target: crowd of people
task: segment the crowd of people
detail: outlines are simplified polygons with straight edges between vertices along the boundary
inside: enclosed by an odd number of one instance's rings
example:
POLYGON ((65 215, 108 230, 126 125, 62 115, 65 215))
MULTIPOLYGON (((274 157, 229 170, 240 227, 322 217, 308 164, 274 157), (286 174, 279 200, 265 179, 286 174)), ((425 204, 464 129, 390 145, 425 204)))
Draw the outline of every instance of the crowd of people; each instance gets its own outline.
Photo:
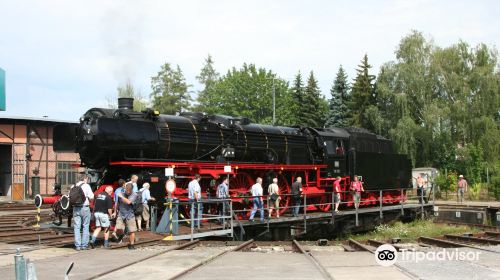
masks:
POLYGON ((134 245, 135 239, 135 232, 142 231, 143 222, 146 230, 149 230, 150 212, 148 203, 156 199, 150 195, 150 184, 145 182, 140 190, 137 185, 138 176, 133 174, 128 182, 122 179, 118 180, 118 187, 113 192, 113 187, 108 186, 101 192, 95 195, 88 183, 89 178, 88 175, 82 175, 79 182, 73 185, 70 191, 70 201, 73 201, 73 212, 75 247, 76 250, 86 250, 95 247, 98 235, 102 230, 104 238, 103 248, 109 248, 109 242, 111 221, 115 219, 115 225, 114 230, 111 234, 119 243, 127 234, 129 240, 128 249, 135 249, 134 245), (92 214, 95 222, 95 229, 90 239, 90 223, 92 214), (94 201, 93 211, 91 213, 90 202, 94 201))

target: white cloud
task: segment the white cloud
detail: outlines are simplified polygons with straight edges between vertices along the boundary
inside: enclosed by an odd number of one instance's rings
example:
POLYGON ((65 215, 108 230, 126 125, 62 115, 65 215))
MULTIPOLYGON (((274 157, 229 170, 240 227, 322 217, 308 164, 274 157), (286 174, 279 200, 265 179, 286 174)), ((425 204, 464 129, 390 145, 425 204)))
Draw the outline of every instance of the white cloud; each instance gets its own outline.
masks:
POLYGON ((232 66, 240 67, 244 62, 251 62, 274 71, 290 81, 300 69, 304 74, 314 69, 324 95, 328 95, 328 91, 339 64, 343 64, 351 79, 362 56, 367 52, 375 74, 381 64, 394 58, 394 52, 400 39, 412 29, 419 30, 432 37, 438 45, 446 46, 462 39, 474 45, 480 42, 498 46, 500 33, 497 16, 500 11, 500 5, 495 1, 309 1, 260 1, 9 1, 0 2, 2 34, 0 38, 0 66, 7 71, 8 112, 1 114, 38 116, 47 115, 56 118, 77 119, 87 108, 105 105, 105 98, 115 93, 117 84, 130 77, 146 96, 149 92, 149 78, 158 71, 161 64, 167 62, 180 65, 189 83, 197 85, 195 78, 208 52, 215 60, 218 71, 224 73, 232 66))

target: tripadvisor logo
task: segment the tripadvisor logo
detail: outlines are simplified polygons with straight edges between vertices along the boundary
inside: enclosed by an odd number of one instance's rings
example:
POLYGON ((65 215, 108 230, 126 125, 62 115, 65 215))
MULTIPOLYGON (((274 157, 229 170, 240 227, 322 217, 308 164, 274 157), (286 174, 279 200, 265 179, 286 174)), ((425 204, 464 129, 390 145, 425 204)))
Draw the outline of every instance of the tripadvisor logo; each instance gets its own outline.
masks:
POLYGON ((378 264, 382 266, 390 266, 394 264, 396 262, 397 258, 397 250, 391 245, 387 244, 383 244, 376 249, 375 254, 375 259, 378 264))
MULTIPOLYGON (((413 262, 418 263, 424 261, 478 261, 481 253, 476 251, 464 251, 457 248, 453 249, 443 249, 439 250, 425 251, 415 251, 415 249, 407 250, 409 249, 401 249, 399 256, 400 261, 407 262, 413 262)), ((376 249, 375 254, 375 259, 378 264, 382 266, 390 266, 395 264, 398 259, 397 249, 393 246, 388 244, 383 244, 376 249)))

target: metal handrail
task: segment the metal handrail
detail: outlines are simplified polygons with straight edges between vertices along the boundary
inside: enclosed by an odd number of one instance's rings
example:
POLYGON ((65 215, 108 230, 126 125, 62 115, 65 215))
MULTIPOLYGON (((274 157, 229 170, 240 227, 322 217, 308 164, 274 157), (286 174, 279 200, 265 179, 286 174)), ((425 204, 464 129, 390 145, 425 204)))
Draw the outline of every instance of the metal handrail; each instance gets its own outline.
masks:
MULTIPOLYGON (((268 203, 262 206, 264 213, 264 219, 268 216, 271 208, 276 211, 280 211, 285 208, 291 210, 296 207, 303 211, 304 225, 304 231, 307 227, 306 217, 308 207, 313 206, 317 207, 322 206, 330 206, 330 208, 333 223, 336 215, 335 208, 334 194, 342 194, 346 195, 353 193, 353 191, 344 191, 338 192, 327 191, 323 192, 303 193, 300 196, 301 203, 297 205, 291 205, 275 207, 275 205, 269 203, 270 195, 256 196, 247 195, 241 196, 236 196, 224 199, 215 199, 213 198, 190 202, 177 200, 177 205, 212 204, 219 204, 225 202, 229 202, 230 206, 230 212, 225 211, 220 215, 199 213, 198 220, 198 228, 202 221, 223 220, 223 229, 226 225, 225 220, 230 221, 232 231, 235 214, 242 213, 247 213, 253 209, 253 207, 251 199, 258 197, 268 203), (233 209, 233 198, 244 199, 249 199, 249 208, 238 210, 233 209), (330 201, 319 203, 311 202, 311 199, 317 199, 318 195, 326 196, 327 194, 330 201)), ((378 205, 380 209, 380 217, 383 218, 383 205, 388 202, 392 202, 394 199, 384 197, 384 192, 392 192, 396 191, 400 192, 399 196, 402 214, 404 214, 404 204, 414 199, 419 199, 423 202, 421 203, 422 211, 422 218, 424 214, 423 208, 425 203, 424 199, 423 192, 418 195, 413 195, 415 189, 405 189, 398 188, 394 189, 374 190, 366 190, 361 193, 378 193, 378 198, 360 198, 359 205, 368 203, 378 205)), ((172 220, 177 223, 186 222, 191 224, 191 236, 194 232, 194 215, 190 215, 190 218, 172 220)), ((354 197, 345 198, 338 203, 339 205, 350 205, 354 204, 354 197)), ((279 194, 280 198, 296 196, 297 195, 286 193, 288 194, 279 194)), ((359 207, 354 207, 356 218, 356 225, 358 225, 358 211, 359 207)), ((434 195, 431 201, 434 202, 434 195)), ((179 198, 186 198, 184 197, 176 197, 179 198)))

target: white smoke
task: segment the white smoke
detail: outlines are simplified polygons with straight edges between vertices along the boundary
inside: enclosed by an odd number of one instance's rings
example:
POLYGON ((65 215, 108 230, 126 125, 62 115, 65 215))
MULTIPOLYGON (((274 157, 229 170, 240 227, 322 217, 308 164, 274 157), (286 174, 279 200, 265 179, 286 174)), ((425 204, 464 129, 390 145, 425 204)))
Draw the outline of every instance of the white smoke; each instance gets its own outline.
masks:
POLYGON ((103 46, 109 58, 109 66, 117 83, 117 86, 122 86, 130 81, 133 85, 137 78, 137 74, 144 58, 143 34, 145 29, 145 22, 147 18, 143 8, 133 2, 123 1, 117 1, 110 5, 105 11, 103 15, 101 33, 103 46))

